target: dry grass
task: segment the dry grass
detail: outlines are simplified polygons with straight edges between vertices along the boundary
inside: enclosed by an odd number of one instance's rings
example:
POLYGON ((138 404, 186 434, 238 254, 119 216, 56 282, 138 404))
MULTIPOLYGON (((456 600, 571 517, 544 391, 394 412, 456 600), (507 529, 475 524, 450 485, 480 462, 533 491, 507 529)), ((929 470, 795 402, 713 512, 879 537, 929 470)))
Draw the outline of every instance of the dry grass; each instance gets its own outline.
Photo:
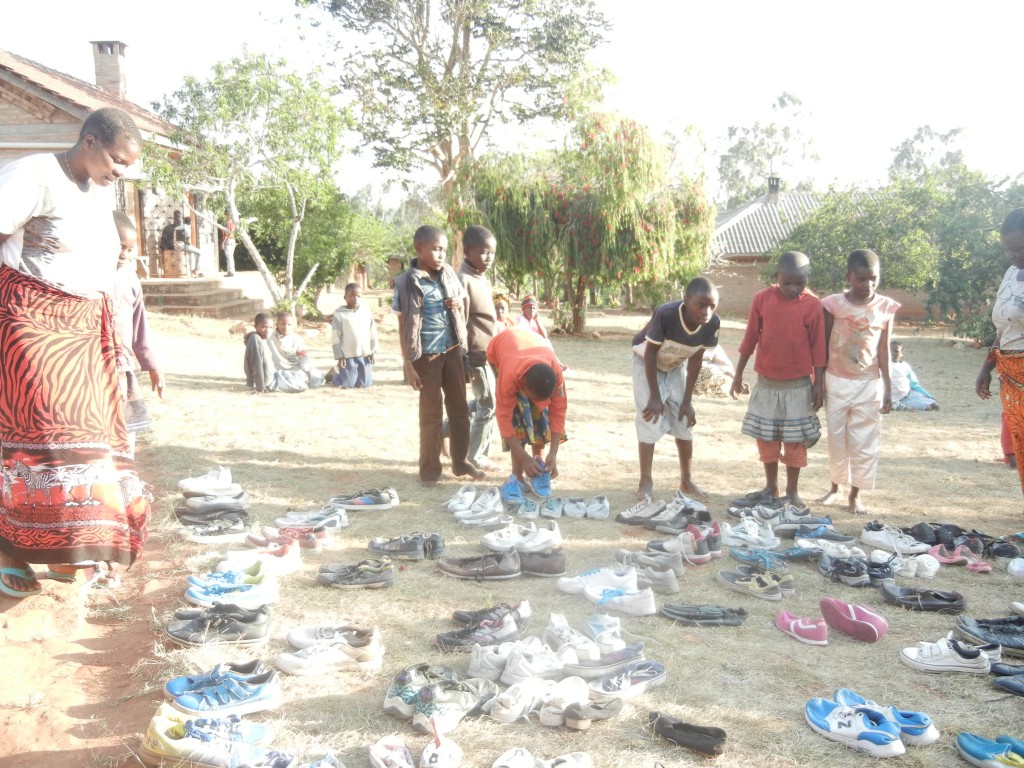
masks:
MULTIPOLYGON (((401 384, 393 326, 385 320, 377 386, 367 391, 320 390, 297 395, 248 396, 241 380, 242 345, 222 321, 153 316, 152 323, 167 370, 169 386, 164 403, 149 402, 156 425, 141 453, 142 471, 160 493, 155 535, 173 539, 168 555, 183 563, 201 548, 181 542, 168 529, 176 479, 227 464, 252 497, 254 516, 264 523, 289 510, 312 508, 334 493, 381 485, 395 485, 403 501, 394 511, 350 514, 351 526, 321 554, 310 556, 302 572, 284 580, 271 643, 259 653, 268 659, 285 648, 284 631, 295 624, 350 620, 380 625, 388 649, 383 672, 320 678, 282 677, 287 706, 269 715, 282 730, 276 746, 312 757, 332 747, 350 768, 368 765, 366 747, 383 734, 400 731, 417 756, 426 740, 379 710, 391 677, 406 664, 442 658, 432 646, 434 634, 452 629, 450 611, 530 597, 538 633, 550 611, 564 612, 577 627, 593 609, 582 597, 560 594, 548 579, 475 584, 442 577, 431 562, 410 565, 387 592, 339 592, 316 586, 314 575, 320 562, 352 562, 365 556, 367 539, 418 531, 442 531, 454 555, 478 552, 474 538, 437 507, 458 485, 453 479, 427 491, 418 486, 416 394, 401 384)), ((861 765, 865 758, 815 735, 803 722, 803 703, 845 686, 875 700, 930 712, 944 736, 938 745, 909 751, 901 765, 961 766, 951 742, 961 729, 989 735, 1020 732, 1021 700, 1000 698, 985 676, 925 676, 898 662, 899 649, 920 639, 935 640, 951 628, 952 618, 908 612, 883 604, 877 593, 824 582, 812 567, 796 564, 797 595, 778 605, 736 595, 716 586, 715 571, 732 563, 728 560, 690 569, 682 579, 683 593, 658 602, 711 602, 747 608, 751 618, 739 629, 691 629, 655 617, 623 619, 630 636, 646 640, 648 657, 666 664, 669 682, 629 704, 620 718, 579 733, 520 722, 509 727, 485 720, 466 721, 451 735, 466 749, 466 766, 488 766, 505 749, 521 744, 545 759, 576 750, 591 752, 597 766, 643 768, 701 763, 702 759, 651 737, 644 729, 648 711, 657 709, 689 721, 723 726, 730 736, 719 766, 861 765), (878 644, 866 645, 836 633, 828 647, 802 646, 773 628, 772 618, 780 606, 801 615, 815 615, 819 597, 828 594, 873 606, 889 619, 892 631, 878 644)), ((944 520, 998 534, 1022 529, 1017 477, 998 462, 999 406, 976 400, 972 386, 983 352, 953 347, 940 338, 907 339, 907 357, 943 407, 936 413, 890 415, 885 422, 880 488, 865 498, 873 516, 894 524, 944 520)), ((640 316, 593 316, 602 339, 555 338, 560 357, 577 374, 569 381, 571 441, 562 449, 558 495, 609 495, 614 513, 632 503, 637 471, 627 335, 644 323, 640 316)), ((760 486, 762 478, 754 447, 738 430, 746 404, 719 399, 699 401, 695 453, 696 480, 712 494, 711 510, 722 518, 727 498, 760 486)), ((645 538, 612 521, 564 520, 570 574, 610 562, 615 548, 642 548, 645 538)), ((966 593, 971 615, 1003 615, 1022 590, 1001 569, 985 576, 945 567, 933 585, 966 593)), ((139 666, 140 683, 210 666, 223 657, 213 648, 166 653, 161 664, 139 666)), ((655 481, 668 494, 679 478, 671 441, 664 441, 656 451, 655 481)), ((828 489, 823 440, 804 475, 803 496, 811 499, 828 489)), ((326 368, 330 363, 329 339, 322 335, 310 340, 312 357, 326 368)), ((856 533, 862 523, 834 508, 839 529, 856 533)), ((733 355, 741 333, 734 327, 723 333, 724 344, 733 355)), ((469 656, 454 655, 442 660, 463 672, 469 656)))

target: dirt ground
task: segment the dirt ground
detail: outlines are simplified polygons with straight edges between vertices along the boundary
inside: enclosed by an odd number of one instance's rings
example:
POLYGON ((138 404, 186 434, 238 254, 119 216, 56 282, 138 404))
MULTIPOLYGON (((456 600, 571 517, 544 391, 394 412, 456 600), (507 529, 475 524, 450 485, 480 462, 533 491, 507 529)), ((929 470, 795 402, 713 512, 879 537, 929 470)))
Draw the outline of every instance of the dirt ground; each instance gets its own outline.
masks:
MULTIPOLYGON (((430 561, 404 566, 394 590, 337 594, 314 583, 321 562, 354 562, 365 556, 368 538, 440 530, 454 555, 478 553, 477 541, 438 507, 460 484, 451 477, 431 491, 418 486, 416 394, 402 384, 393 317, 384 317, 377 387, 363 391, 319 390, 297 395, 249 396, 241 376, 242 339, 228 333, 230 322, 154 315, 151 319, 169 383, 164 401, 147 400, 155 425, 140 450, 140 472, 155 488, 154 520, 148 550, 117 591, 80 594, 75 587, 45 581, 44 595, 19 602, 0 596, 0 768, 138 765, 134 753, 168 676, 258 654, 268 660, 285 649, 284 635, 290 626, 346 619, 380 625, 388 649, 382 672, 313 679, 282 676, 286 706, 254 717, 273 723, 280 731, 275 747, 312 759, 331 747, 350 768, 368 766, 367 746, 387 732, 402 733, 417 757, 426 739, 379 710, 390 680, 404 665, 438 660, 464 672, 469 656, 442 656, 431 646, 435 633, 451 630, 451 610, 530 598, 535 616, 530 632, 541 633, 549 612, 563 612, 576 627, 594 610, 582 597, 561 594, 545 579, 473 584, 445 578, 430 561), (170 522, 177 479, 226 465, 251 496, 253 515, 264 524, 288 510, 314 508, 336 493, 383 485, 396 486, 403 503, 393 511, 350 514, 351 526, 283 583, 268 646, 244 653, 212 649, 177 650, 162 643, 160 629, 182 600, 185 576, 216 562, 201 546, 182 542, 170 522)), ((1024 699, 1000 696, 987 677, 919 674, 898 662, 899 649, 920 640, 937 640, 952 627, 951 617, 905 612, 883 603, 878 593, 825 582, 811 566, 794 565, 798 594, 779 605, 738 595, 716 585, 715 572, 734 563, 727 558, 686 571, 680 595, 658 596, 658 602, 713 603, 747 608, 751 618, 739 629, 680 628, 659 617, 623 618, 629 640, 646 642, 648 656, 667 665, 669 681, 627 705, 620 718, 577 733, 521 721, 509 727, 485 720, 464 722, 451 736, 467 750, 464 765, 486 767, 511 746, 527 746, 540 758, 587 750, 600 768, 690 765, 703 760, 651 736, 643 727, 651 709, 728 731, 720 766, 860 765, 864 758, 811 732, 803 721, 803 703, 845 686, 880 702, 931 713, 943 736, 938 745, 910 749, 900 765, 962 766, 952 744, 958 731, 1023 736, 1024 699), (866 645, 834 633, 827 647, 802 646, 773 628, 778 609, 815 616, 818 598, 827 594, 872 606, 889 619, 891 630, 878 644, 866 645)), ((879 488, 865 496, 871 516, 898 525, 944 520, 997 535, 1024 529, 1018 477, 1000 462, 998 401, 979 402, 972 385, 985 352, 934 334, 899 328, 908 359, 942 408, 930 414, 892 414, 885 419, 879 488)), ((557 495, 610 496, 613 513, 631 505, 637 478, 628 336, 645 322, 641 315, 593 314, 590 324, 601 338, 554 338, 556 349, 569 368, 569 441, 561 450, 557 495)), ((745 403, 722 399, 698 399, 694 477, 711 495, 710 510, 723 520, 727 499, 760 486, 762 477, 753 442, 739 434, 745 403)), ((646 535, 611 521, 564 520, 570 574, 609 563, 618 547, 643 548, 646 535)), ((999 569, 985 575, 944 567, 932 585, 965 593, 970 616, 1006 616, 1009 601, 1024 599, 1024 584, 999 569)), ((806 500, 827 490, 824 440, 812 453, 800 487, 806 500)), ((656 452, 655 479, 659 492, 669 495, 678 479, 673 446, 664 440, 656 452)), ((309 337, 312 358, 325 368, 330 364, 329 332, 309 337)), ((833 507, 837 528, 856 534, 864 523, 833 507)), ((733 358, 742 332, 731 322, 722 341, 733 358)), ((491 455, 508 467, 496 444, 491 455)))

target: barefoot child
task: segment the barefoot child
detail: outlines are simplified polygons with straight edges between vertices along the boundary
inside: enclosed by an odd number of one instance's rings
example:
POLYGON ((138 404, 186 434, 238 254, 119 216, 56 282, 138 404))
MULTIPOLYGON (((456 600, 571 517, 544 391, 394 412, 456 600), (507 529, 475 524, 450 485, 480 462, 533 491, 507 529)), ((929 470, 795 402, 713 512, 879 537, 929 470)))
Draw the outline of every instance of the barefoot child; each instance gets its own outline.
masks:
POLYGON ((701 499, 707 499, 706 493, 692 482, 691 471, 693 443, 691 429, 697 421, 691 400, 705 350, 713 350, 718 344, 720 319, 714 312, 718 302, 718 292, 708 280, 697 277, 688 284, 683 299, 666 303, 657 308, 647 326, 633 338, 633 385, 640 470, 637 498, 654 497, 652 469, 656 442, 667 433, 675 437, 680 469, 679 492, 701 499))
POLYGON ((820 440, 820 424, 814 412, 822 407, 825 355, 824 320, 820 300, 806 288, 809 275, 809 258, 803 253, 791 251, 781 255, 776 266, 776 283, 758 292, 753 299, 730 393, 734 400, 745 391, 743 373, 751 355, 758 350, 754 368, 758 374, 741 432, 756 439, 766 481, 763 489, 748 494, 734 503, 747 506, 771 502, 779 496, 778 469, 780 461, 786 466, 785 502, 802 509, 806 507, 798 492, 800 469, 807 466, 807 449, 820 440))
POLYGON ((825 402, 828 431, 828 451, 831 489, 821 502, 832 503, 840 492, 840 485, 850 484, 848 507, 851 513, 866 514, 859 495, 861 490, 875 488, 881 433, 881 416, 891 411, 892 398, 889 368, 889 341, 893 320, 900 304, 875 292, 881 271, 878 255, 867 248, 852 251, 847 260, 847 278, 850 288, 843 293, 831 295, 822 300, 825 316, 825 330, 828 343, 825 382, 825 402))
POLYGON ((557 459, 559 445, 564 439, 567 402, 561 366, 549 342, 525 328, 513 328, 497 334, 488 345, 487 358, 496 370, 496 411, 497 425, 511 452, 512 476, 502 491, 518 483, 520 498, 527 478, 535 478, 549 472, 552 479, 558 476, 557 459), (538 454, 545 444, 549 445, 547 455, 542 460, 538 454), (530 456, 525 445, 533 446, 536 456, 530 456))

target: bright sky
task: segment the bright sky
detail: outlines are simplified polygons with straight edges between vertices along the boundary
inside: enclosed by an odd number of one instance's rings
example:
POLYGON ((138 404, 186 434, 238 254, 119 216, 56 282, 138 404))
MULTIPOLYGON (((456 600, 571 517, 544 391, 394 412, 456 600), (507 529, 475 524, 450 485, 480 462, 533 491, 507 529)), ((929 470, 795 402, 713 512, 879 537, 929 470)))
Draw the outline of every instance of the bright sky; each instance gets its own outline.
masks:
MULTIPOLYGON (((711 151, 702 165, 712 173, 728 126, 771 120, 770 104, 785 90, 799 97, 810 116, 801 129, 812 138, 821 161, 810 171, 820 188, 883 180, 895 146, 925 124, 941 131, 964 127, 963 147, 969 164, 998 179, 1024 172, 1024 141, 1020 136, 1024 105, 1020 89, 1024 3, 1019 0, 977 0, 960 5, 912 0, 862 0, 854 5, 814 0, 734 0, 729 3, 655 0, 596 0, 613 24, 608 43, 595 53, 594 61, 614 71, 618 83, 608 88, 606 106, 649 124, 656 132, 698 127, 711 151)), ((315 46, 306 27, 295 23, 293 0, 177 0, 163 5, 133 0, 8 2, 0 30, 0 47, 93 82, 90 40, 120 40, 127 44, 128 97, 144 106, 177 88, 186 73, 204 77, 213 63, 241 53, 243 47, 280 54, 291 61, 308 59, 315 46), (300 26, 308 39, 299 41, 300 26)), ((353 189, 383 176, 369 170, 367 161, 353 162, 353 189)))

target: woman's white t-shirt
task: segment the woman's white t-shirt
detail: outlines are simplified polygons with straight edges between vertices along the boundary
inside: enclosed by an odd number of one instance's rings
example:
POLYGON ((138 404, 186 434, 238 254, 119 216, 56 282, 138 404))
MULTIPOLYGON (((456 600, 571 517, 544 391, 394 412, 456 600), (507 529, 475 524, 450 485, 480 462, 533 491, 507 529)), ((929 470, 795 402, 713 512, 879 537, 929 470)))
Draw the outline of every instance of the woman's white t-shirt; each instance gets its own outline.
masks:
POLYGON ((997 346, 1003 351, 1024 351, 1024 282, 1017 279, 1021 270, 1011 265, 1005 273, 998 290, 992 313, 992 320, 995 326, 997 346))
POLYGON ((98 292, 111 293, 120 245, 112 213, 114 206, 113 188, 99 186, 90 181, 85 192, 67 177, 53 153, 31 155, 14 161, 0 168, 0 233, 11 235, 0 246, 0 257, 5 264, 21 272, 56 284, 69 293, 91 295, 98 292))

